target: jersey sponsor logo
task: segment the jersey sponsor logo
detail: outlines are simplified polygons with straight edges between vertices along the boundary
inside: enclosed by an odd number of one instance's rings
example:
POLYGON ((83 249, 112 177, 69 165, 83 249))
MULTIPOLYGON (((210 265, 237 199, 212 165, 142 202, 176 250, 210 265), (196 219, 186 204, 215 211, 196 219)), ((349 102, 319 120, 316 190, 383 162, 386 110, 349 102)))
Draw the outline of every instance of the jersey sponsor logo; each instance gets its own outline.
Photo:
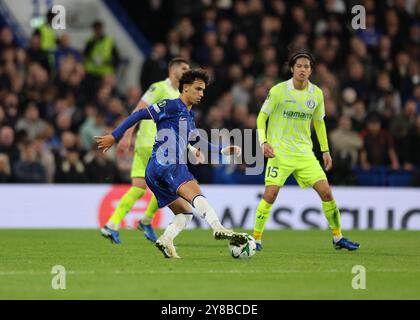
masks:
POLYGON ((288 111, 284 110, 283 112, 283 116, 284 118, 302 120, 311 120, 312 118, 312 114, 303 112, 292 111, 290 110, 288 111))
POLYGON ((315 101, 312 99, 311 99, 307 101, 306 104, 308 108, 313 109, 315 106, 315 101))

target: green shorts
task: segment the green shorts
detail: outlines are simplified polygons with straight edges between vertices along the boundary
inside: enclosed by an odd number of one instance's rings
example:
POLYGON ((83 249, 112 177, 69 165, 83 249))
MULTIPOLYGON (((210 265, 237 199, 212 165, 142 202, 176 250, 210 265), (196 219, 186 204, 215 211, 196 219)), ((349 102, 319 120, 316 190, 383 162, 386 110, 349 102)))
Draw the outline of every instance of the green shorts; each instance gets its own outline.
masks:
POLYGON ((265 173, 265 185, 274 185, 282 187, 288 177, 292 174, 301 188, 311 187, 318 181, 327 179, 326 175, 319 162, 315 157, 278 157, 268 159, 267 166, 265 173))
POLYGON ((151 147, 141 147, 135 148, 133 160, 131 170, 131 178, 144 178, 145 176, 146 167, 150 158, 151 154, 152 154, 153 146, 149 146, 151 147))

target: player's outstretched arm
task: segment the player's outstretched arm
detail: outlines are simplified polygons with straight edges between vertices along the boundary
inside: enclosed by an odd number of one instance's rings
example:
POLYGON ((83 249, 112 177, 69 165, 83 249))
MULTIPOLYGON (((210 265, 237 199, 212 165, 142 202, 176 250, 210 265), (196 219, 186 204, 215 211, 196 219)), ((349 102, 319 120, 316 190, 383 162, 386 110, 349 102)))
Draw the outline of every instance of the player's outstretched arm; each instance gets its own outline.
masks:
MULTIPOLYGON (((117 148, 123 152, 127 151, 131 144, 133 137, 133 135, 136 130, 137 125, 134 125, 126 131, 121 139, 118 143, 117 148)), ((144 100, 140 100, 133 111, 132 110, 132 114, 138 111, 147 107, 148 107, 148 105, 144 100)))
POLYGON ((332 167, 332 159, 329 153, 328 141, 327 136, 326 127, 324 121, 325 120, 313 120, 315 131, 320 145, 321 151, 323 155, 324 166, 326 171, 329 171, 332 167))
POLYGON ((149 109, 142 109, 132 114, 127 118, 113 131, 111 135, 99 136, 95 136, 99 149, 101 149, 105 152, 117 141, 123 136, 126 130, 127 130, 139 121, 143 119, 152 119, 152 117, 148 110, 149 109))
POLYGON ((112 134, 117 141, 121 139, 121 138, 128 129, 141 120, 146 119, 152 119, 152 117, 148 109, 142 109, 133 113, 120 124, 112 133, 112 134))
POLYGON ((262 149, 262 151, 265 157, 270 158, 276 157, 274 151, 272 147, 267 141, 266 137, 267 121, 269 117, 269 115, 262 111, 258 114, 257 121, 257 129, 259 142, 262 149))

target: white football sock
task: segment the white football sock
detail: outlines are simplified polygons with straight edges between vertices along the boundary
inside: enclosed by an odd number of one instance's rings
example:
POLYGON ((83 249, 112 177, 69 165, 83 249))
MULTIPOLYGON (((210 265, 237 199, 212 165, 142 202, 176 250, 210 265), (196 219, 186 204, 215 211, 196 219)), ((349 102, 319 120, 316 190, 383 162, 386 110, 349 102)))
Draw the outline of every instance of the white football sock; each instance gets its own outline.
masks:
POLYGON ((192 219, 192 213, 186 213, 182 214, 179 214, 175 215, 172 221, 165 230, 164 235, 163 233, 162 237, 173 240, 187 225, 192 219))
POLYGON ((206 221, 214 231, 219 230, 223 227, 220 222, 214 210, 211 206, 208 201, 204 196, 200 195, 198 195, 193 199, 192 204, 193 206, 197 211, 201 218, 205 219, 206 221))

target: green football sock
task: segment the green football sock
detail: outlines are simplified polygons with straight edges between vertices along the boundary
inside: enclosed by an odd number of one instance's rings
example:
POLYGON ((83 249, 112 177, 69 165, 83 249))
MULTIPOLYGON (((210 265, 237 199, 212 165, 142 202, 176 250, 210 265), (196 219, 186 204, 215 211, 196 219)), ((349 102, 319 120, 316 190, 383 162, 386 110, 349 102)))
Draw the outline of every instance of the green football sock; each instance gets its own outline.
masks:
POLYGON ((332 231, 334 237, 339 237, 341 236, 341 229, 340 214, 339 210, 336 205, 336 203, 333 199, 332 201, 322 201, 322 205, 324 213, 329 223, 329 226, 332 231))
POLYGON ((132 186, 124 195, 121 199, 118 205, 110 219, 107 225, 111 228, 117 230, 121 222, 134 205, 137 200, 141 198, 144 194, 146 190, 138 187, 132 186))
POLYGON ((156 197, 153 195, 149 203, 144 216, 142 219, 142 223, 145 224, 150 224, 153 219, 153 218, 158 210, 158 203, 156 197))
POLYGON ((265 225, 268 219, 272 204, 271 204, 267 202, 263 199, 261 199, 256 211, 256 217, 254 229, 253 236, 256 240, 261 240, 265 225))

